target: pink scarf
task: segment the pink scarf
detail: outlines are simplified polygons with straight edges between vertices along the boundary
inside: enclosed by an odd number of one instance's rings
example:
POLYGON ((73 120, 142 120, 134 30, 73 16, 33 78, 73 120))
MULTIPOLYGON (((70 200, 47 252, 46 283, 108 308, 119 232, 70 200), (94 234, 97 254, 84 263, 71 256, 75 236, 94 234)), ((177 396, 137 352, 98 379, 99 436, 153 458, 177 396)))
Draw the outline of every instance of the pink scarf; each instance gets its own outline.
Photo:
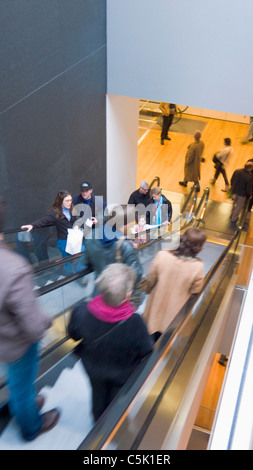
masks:
POLYGON ((105 304, 101 295, 97 295, 93 300, 91 300, 87 306, 89 311, 93 315, 98 319, 105 322, 112 323, 118 322, 129 318, 134 312, 134 308, 130 302, 125 302, 119 306, 115 307, 113 306, 109 306, 105 304))

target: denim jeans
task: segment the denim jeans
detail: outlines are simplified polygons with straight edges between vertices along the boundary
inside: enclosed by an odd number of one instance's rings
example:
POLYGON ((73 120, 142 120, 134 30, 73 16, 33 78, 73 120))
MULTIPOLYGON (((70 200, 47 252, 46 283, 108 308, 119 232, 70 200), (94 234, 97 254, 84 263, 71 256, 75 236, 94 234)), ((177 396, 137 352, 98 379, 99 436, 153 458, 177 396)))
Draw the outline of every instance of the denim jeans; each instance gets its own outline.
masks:
MULTIPOLYGON (((85 267, 82 257, 80 257, 77 264, 76 268, 74 270, 73 262, 67 262, 64 264, 64 268, 67 275, 70 275, 82 270, 85 269, 86 265, 85 267)), ((62 239, 58 239, 57 242, 57 246, 61 252, 62 257, 65 258, 69 257, 70 255, 65 251, 67 242, 67 240, 62 239)), ((84 252, 85 250, 84 244, 83 246, 82 244, 81 252, 84 252)))
POLYGON ((22 357, 17 360, 7 364, 8 384, 10 395, 8 404, 11 415, 14 416, 17 422, 20 427, 23 438, 28 441, 34 439, 40 431, 42 423, 42 419, 35 401, 36 396, 35 381, 37 373, 38 359, 38 344, 33 344, 22 357))

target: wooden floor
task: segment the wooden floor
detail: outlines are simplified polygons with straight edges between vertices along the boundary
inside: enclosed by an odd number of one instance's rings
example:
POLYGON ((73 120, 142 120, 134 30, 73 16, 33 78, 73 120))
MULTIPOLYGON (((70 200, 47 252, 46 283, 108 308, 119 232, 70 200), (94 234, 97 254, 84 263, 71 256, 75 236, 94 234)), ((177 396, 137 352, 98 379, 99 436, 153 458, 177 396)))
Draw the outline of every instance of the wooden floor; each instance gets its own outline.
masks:
POLYGON ((195 421, 195 426, 206 430, 211 431, 214 419, 223 382, 225 374, 226 368, 218 362, 220 355, 216 354, 203 397, 202 398, 201 405, 195 421))
MULTIPOLYGON (((178 193, 187 193, 187 189, 177 183, 184 178, 184 161, 187 148, 194 140, 192 135, 175 132, 170 132, 171 141, 164 141, 163 147, 160 142, 161 131, 156 129, 152 129, 146 131, 138 146, 137 177, 136 186, 138 189, 140 181, 145 180, 151 182, 155 176, 159 176, 161 186, 164 190, 171 191, 178 193)), ((201 188, 210 187, 210 199, 231 204, 231 200, 227 199, 227 195, 222 190, 224 187, 224 181, 222 175, 220 175, 215 185, 210 185, 210 180, 214 174, 214 166, 212 160, 213 155, 223 147, 225 137, 230 137, 234 151, 233 155, 227 169, 227 173, 229 181, 235 169, 243 167, 245 163, 249 158, 253 158, 253 143, 242 144, 243 139, 247 133, 248 125, 240 123, 208 118, 185 115, 184 113, 182 120, 184 117, 196 120, 196 131, 198 128, 198 121, 204 121, 206 124, 202 133, 202 139, 205 145, 204 155, 206 162, 201 164, 201 177, 200 182, 201 188)), ((248 238, 253 242, 253 223, 252 221, 248 234, 248 238)), ((143 129, 139 128, 139 133, 143 136, 143 129)))

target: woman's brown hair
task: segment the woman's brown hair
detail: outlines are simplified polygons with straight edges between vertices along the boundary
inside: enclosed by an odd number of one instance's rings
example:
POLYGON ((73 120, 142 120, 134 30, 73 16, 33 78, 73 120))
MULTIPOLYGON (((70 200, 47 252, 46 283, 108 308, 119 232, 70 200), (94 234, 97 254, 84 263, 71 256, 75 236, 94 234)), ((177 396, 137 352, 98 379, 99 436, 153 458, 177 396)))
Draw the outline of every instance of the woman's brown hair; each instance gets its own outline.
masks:
MULTIPOLYGON (((57 215, 55 216, 58 218, 63 217, 62 207, 63 199, 68 196, 72 196, 71 195, 68 190, 60 190, 57 194, 54 202, 51 208, 51 210, 55 211, 57 215)), ((72 209, 73 207, 71 204, 70 213, 72 213, 72 209)))
POLYGON ((196 257, 199 252, 201 251, 204 244, 206 240, 206 235, 204 232, 199 229, 195 228, 190 228, 185 231, 181 237, 179 247, 173 252, 175 256, 196 257))

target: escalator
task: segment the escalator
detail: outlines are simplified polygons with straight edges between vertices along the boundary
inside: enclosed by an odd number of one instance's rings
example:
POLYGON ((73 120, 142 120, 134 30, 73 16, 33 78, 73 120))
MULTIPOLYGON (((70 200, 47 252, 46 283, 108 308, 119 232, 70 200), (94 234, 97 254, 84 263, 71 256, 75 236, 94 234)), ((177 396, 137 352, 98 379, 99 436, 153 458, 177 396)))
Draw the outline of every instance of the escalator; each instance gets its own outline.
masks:
MULTIPOLYGON (((205 285, 200 295, 191 299, 178 315, 167 331, 160 339, 153 354, 135 373, 106 412, 94 427, 90 410, 91 391, 89 382, 76 356, 72 353, 74 344, 66 335, 69 313, 77 302, 90 295, 93 285, 94 275, 89 269, 71 276, 54 279, 42 287, 38 287, 39 301, 42 308, 50 312, 54 319, 53 327, 41 345, 41 355, 40 372, 37 383, 38 389, 48 396, 47 406, 62 406, 63 412, 59 424, 47 435, 41 436, 32 443, 26 444, 20 442, 15 426, 12 422, 4 429, 0 438, 0 448, 93 449, 150 449, 173 448, 179 444, 175 442, 176 432, 172 432, 173 440, 168 431, 175 423, 181 430, 180 419, 177 423, 178 409, 184 408, 184 394, 190 385, 194 374, 200 373, 199 354, 207 356, 207 360, 201 360, 202 369, 206 364, 225 322, 225 314, 220 314, 220 306, 229 295, 232 288, 232 281, 239 254, 239 238, 242 234, 241 224, 234 234, 230 229, 230 233, 217 237, 217 230, 208 241, 201 255, 205 265, 206 278, 205 285), (79 282, 84 275, 87 279, 87 284, 84 288, 79 282), (205 345, 211 329, 212 336, 205 345)), ((208 190, 204 191, 202 198, 198 201, 196 192, 194 188, 183 203, 180 230, 192 225, 205 227, 208 197, 208 190)), ((155 254, 162 246, 164 239, 158 239, 150 242, 139 249, 140 260, 146 273, 155 254)), ((53 277, 65 261, 57 260, 37 269, 36 275, 43 273, 44 278, 53 277)), ((1 398, 6 393, 2 376, 1 398)), ((76 261, 80 255, 76 255, 69 260, 76 261)))

